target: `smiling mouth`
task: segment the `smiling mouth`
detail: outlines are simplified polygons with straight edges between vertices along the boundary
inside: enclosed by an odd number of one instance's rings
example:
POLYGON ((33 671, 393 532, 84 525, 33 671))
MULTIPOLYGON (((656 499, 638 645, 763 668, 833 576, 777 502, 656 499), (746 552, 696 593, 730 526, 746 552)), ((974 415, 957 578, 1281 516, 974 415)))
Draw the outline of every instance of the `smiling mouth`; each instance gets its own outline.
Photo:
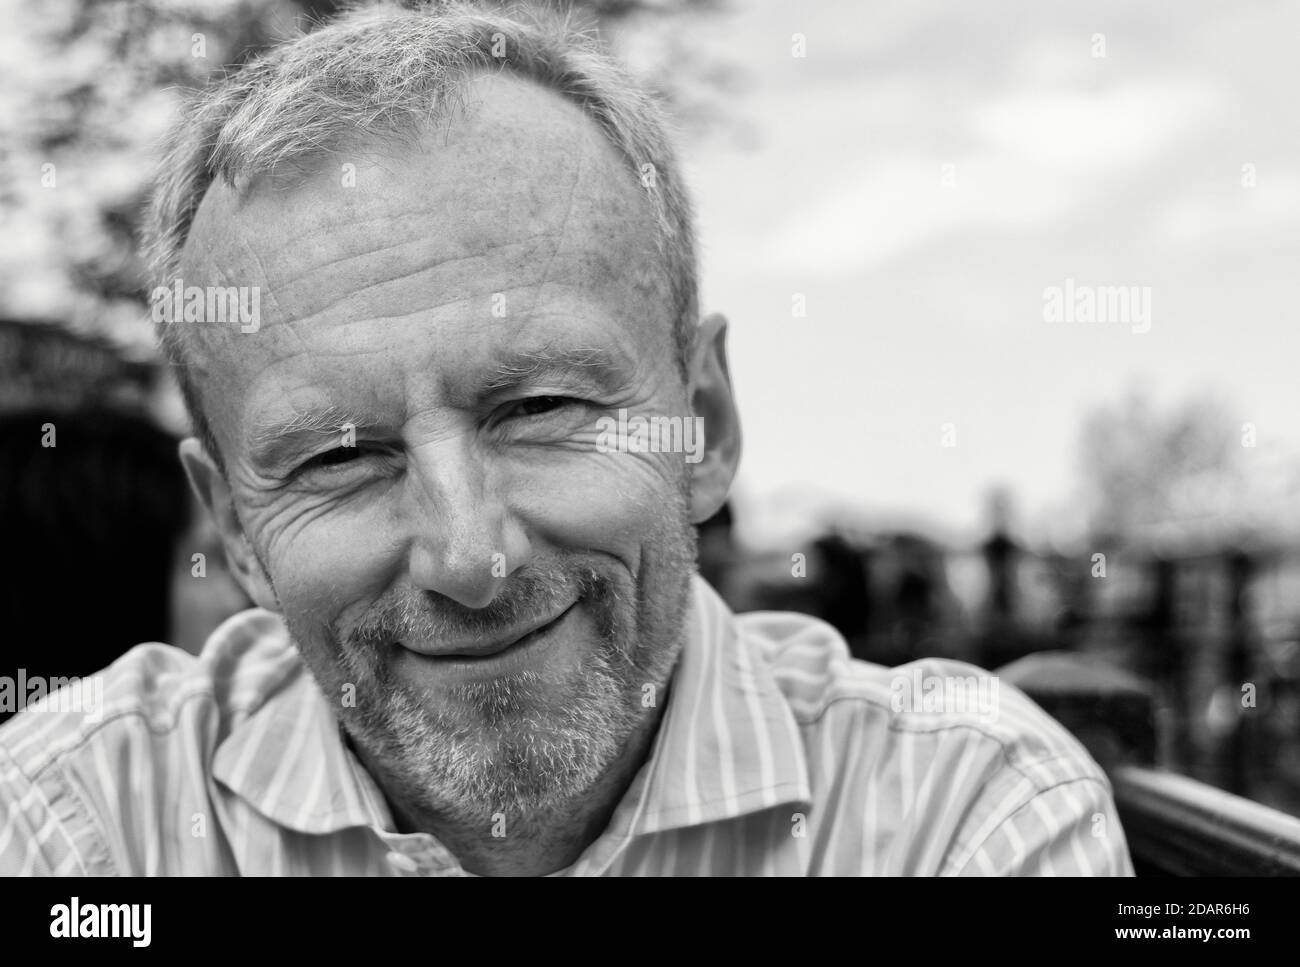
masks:
POLYGON ((500 655, 508 651, 523 648, 544 635, 560 623, 577 605, 579 601, 574 601, 571 605, 553 618, 520 634, 511 635, 499 640, 460 646, 453 650, 428 651, 399 642, 405 648, 427 658, 449 660, 459 662, 470 662, 486 660, 500 655))

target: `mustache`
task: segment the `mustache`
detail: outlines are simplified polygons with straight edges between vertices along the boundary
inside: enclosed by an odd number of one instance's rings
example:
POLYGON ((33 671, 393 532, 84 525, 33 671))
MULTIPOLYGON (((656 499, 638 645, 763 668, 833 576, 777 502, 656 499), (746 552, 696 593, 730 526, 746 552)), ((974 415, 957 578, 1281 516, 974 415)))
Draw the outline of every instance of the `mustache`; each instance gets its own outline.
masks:
POLYGON ((343 640, 353 649, 380 649, 402 641, 494 636, 533 621, 553 616, 580 598, 607 599, 613 594, 613 586, 592 567, 579 566, 567 568, 540 569, 532 568, 515 574, 490 603, 481 608, 470 608, 435 592, 402 592, 377 602, 343 640))

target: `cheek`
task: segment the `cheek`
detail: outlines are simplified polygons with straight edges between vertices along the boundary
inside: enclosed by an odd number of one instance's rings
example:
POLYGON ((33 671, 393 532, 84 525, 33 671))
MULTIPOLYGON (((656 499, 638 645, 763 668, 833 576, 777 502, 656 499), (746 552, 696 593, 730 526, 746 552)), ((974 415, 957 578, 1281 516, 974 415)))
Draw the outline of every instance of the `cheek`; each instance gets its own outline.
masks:
POLYGON ((393 539, 386 508, 381 505, 357 505, 299 517, 289 526, 267 528, 266 562, 282 608, 292 617, 317 625, 330 622, 345 614, 349 607, 363 606, 380 595, 391 582, 395 566, 400 563, 400 543, 393 539))
POLYGON ((559 545, 605 551, 632 563, 643 545, 654 542, 665 527, 665 518, 680 514, 680 468, 677 457, 655 454, 608 453, 587 455, 568 466, 532 475, 519 483, 521 496, 514 504, 529 524, 559 545))

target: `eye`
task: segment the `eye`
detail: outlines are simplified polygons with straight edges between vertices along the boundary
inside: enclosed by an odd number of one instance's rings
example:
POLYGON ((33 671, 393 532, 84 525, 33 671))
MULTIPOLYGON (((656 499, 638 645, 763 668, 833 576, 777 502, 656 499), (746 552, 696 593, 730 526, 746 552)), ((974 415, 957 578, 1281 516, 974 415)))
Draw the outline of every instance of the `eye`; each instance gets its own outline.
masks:
POLYGON ((580 401, 571 398, 559 396, 537 396, 525 398, 517 401, 507 407, 506 418, 539 416, 570 405, 579 405, 580 401))
POLYGON ((306 461, 298 468, 299 472, 304 472, 319 468, 330 468, 353 462, 365 455, 361 449, 355 446, 348 447, 338 447, 319 454, 306 461))

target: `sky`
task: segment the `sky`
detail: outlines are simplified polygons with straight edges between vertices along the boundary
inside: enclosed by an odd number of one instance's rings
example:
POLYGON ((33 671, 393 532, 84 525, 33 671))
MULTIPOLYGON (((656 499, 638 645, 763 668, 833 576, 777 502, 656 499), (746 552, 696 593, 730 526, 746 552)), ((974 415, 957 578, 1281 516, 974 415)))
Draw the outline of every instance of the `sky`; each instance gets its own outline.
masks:
POLYGON ((1079 423, 1088 410, 1142 388, 1150 405, 1165 406, 1197 392, 1224 398, 1223 420, 1257 426, 1259 448, 1242 456, 1270 467, 1296 454, 1300 345, 1294 314, 1300 292, 1300 130, 1293 102, 1300 85, 1300 5, 1268 2, 1163 4, 990 2, 956 3, 749 0, 685 25, 689 42, 741 78, 720 100, 728 122, 684 141, 686 172, 698 209, 703 309, 728 315, 733 379, 745 426, 745 457, 735 493, 744 538, 762 543, 799 530, 826 508, 949 534, 978 534, 990 486, 1010 487, 1022 529, 1042 535, 1077 527, 1078 493, 1087 472, 1077 457, 1079 423), (1148 326, 1131 314, 1113 321, 1065 322, 1045 319, 1045 289, 1124 287, 1150 300, 1148 326), (794 56, 795 34, 803 35, 806 55, 794 56), (794 315, 795 295, 803 295, 806 315, 794 315))

